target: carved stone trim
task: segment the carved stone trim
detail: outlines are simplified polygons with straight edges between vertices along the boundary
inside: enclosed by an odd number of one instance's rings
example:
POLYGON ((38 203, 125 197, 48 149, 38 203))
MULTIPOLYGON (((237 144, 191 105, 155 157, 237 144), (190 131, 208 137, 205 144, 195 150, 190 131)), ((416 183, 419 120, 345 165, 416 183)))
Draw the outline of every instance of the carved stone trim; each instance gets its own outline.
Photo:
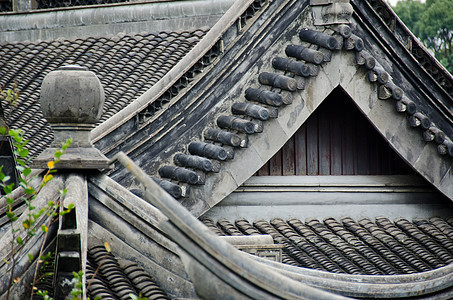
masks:
POLYGON ((351 17, 353 12, 353 8, 349 1, 331 0, 311 0, 310 5, 312 6, 312 10, 314 22, 314 25, 326 25, 343 24, 347 24, 351 22, 351 17))

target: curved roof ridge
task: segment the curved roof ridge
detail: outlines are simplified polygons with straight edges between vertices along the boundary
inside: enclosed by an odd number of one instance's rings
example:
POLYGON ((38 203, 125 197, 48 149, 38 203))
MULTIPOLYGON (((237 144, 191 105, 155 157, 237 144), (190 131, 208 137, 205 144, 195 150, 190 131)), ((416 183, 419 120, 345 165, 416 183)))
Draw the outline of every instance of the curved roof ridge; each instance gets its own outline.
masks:
POLYGON ((362 7, 367 3, 371 7, 375 14, 379 16, 392 33, 407 50, 416 59, 426 72, 430 74, 442 88, 446 91, 449 96, 453 98, 453 75, 449 73, 447 69, 435 58, 423 44, 410 30, 402 21, 385 0, 379 0, 373 1, 367 0, 365 1, 352 1, 351 4, 355 7, 362 7), (432 69, 433 66, 437 71, 437 72, 432 69))
POLYGON ((247 9, 254 0, 237 0, 231 7, 220 19, 206 34, 202 39, 189 53, 152 87, 141 96, 119 112, 95 128, 92 132, 92 140, 95 142, 135 116, 138 111, 142 111, 161 96, 169 89, 192 67, 210 51, 221 38, 224 33, 236 22, 247 9))
POLYGON ((384 298, 391 297, 408 297, 423 294, 439 292, 440 290, 451 288, 453 263, 440 268, 413 274, 383 275, 361 275, 332 273, 327 271, 303 268, 271 261, 260 257, 254 257, 252 258, 263 263, 291 278, 311 285, 324 288, 328 291, 333 291, 345 295, 356 297, 380 297, 384 298))

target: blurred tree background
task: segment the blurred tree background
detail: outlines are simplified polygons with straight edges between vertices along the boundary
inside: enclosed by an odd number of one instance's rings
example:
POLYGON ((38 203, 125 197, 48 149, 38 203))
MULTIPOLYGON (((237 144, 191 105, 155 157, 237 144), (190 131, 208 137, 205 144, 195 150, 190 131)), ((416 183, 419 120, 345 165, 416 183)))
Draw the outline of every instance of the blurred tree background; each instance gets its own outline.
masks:
POLYGON ((417 0, 404 0, 398 2, 393 8, 395 12, 406 25, 420 40, 428 49, 432 50, 435 56, 448 71, 453 74, 453 0, 426 0, 425 4, 417 0))

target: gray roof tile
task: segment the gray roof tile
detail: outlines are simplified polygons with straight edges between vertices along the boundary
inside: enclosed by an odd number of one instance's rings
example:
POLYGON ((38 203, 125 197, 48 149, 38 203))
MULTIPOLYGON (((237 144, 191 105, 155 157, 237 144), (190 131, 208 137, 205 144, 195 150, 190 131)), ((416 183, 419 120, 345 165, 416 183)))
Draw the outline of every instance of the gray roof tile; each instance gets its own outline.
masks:
POLYGON ((294 218, 286 220, 279 219, 265 220, 257 220, 252 223, 245 219, 238 219, 233 222, 222 218, 216 223, 210 219, 201 219, 216 235, 244 235, 267 234, 272 236, 276 244, 283 244, 283 262, 287 264, 337 273, 381 275, 408 274, 427 271, 442 267, 453 262, 453 234, 452 219, 447 220, 436 217, 428 219, 415 219, 411 221, 401 218, 392 221, 381 216, 374 221, 365 218, 358 220, 347 217, 339 221, 333 218, 328 218, 322 221, 315 219, 308 219, 304 222, 294 218))
POLYGON ((153 278, 134 262, 115 257, 112 253, 107 251, 103 245, 95 245, 89 249, 88 253, 87 274, 87 278, 88 296, 92 298, 99 297, 103 299, 130 299, 131 294, 138 296, 140 295, 149 299, 169 299, 167 295, 153 279, 153 278))
POLYGON ((25 138, 30 139, 29 147, 31 155, 35 156, 47 146, 52 141, 52 133, 39 108, 39 96, 41 83, 46 74, 64 65, 71 64, 77 64, 87 67, 98 75, 105 89, 106 97, 103 114, 100 122, 104 121, 119 111, 141 95, 170 70, 204 35, 207 28, 190 31, 131 34, 97 38, 91 37, 84 39, 28 42, 0 44, 0 88, 11 88, 15 81, 21 94, 17 107, 10 109, 6 103, 1 103, 5 109, 5 115, 10 121, 11 126, 15 128, 23 128, 25 132, 25 138))

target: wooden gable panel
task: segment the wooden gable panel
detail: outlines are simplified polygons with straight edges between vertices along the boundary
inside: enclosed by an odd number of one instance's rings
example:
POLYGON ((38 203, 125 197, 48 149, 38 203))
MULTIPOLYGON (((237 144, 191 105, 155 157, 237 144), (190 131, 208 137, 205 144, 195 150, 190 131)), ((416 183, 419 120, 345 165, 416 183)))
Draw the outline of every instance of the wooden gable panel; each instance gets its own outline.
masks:
POLYGON ((256 173, 261 176, 292 175, 380 175, 413 174, 413 172, 406 164, 389 146, 385 140, 373 127, 361 113, 345 93, 337 88, 310 117, 284 146, 256 173))

